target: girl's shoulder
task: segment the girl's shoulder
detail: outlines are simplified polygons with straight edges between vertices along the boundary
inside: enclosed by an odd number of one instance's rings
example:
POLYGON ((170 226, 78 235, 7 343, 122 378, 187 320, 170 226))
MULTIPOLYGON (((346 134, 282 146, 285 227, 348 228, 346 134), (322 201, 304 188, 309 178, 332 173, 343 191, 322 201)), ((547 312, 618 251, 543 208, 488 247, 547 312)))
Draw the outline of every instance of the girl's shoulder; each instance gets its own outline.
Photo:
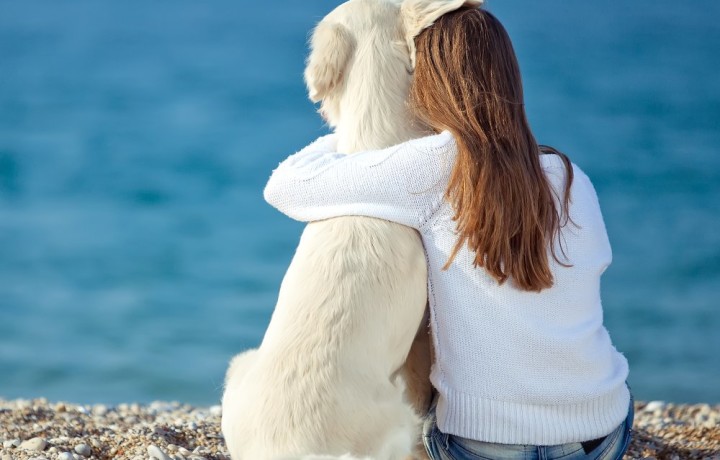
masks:
POLYGON ((448 131, 442 131, 442 132, 414 139, 407 141, 401 145, 423 148, 436 149, 451 148, 455 148, 455 140, 452 134, 448 131))
MULTIPOLYGON (((566 172, 566 163, 560 155, 552 153, 544 153, 540 155, 540 162, 543 169, 548 173, 556 173, 558 169, 564 173, 566 172)), ((568 160, 572 170, 574 178, 580 178, 584 181, 591 181, 582 168, 572 161, 568 160)))

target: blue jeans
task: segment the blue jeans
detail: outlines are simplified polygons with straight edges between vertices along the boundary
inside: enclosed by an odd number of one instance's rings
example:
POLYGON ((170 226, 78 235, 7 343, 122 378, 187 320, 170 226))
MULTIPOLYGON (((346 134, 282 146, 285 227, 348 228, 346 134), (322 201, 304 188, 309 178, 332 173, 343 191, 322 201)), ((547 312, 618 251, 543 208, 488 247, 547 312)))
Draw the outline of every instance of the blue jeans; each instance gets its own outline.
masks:
POLYGON ((570 460, 618 460, 622 458, 629 445, 634 414, 632 397, 627 419, 611 433, 603 438, 582 443, 573 443, 551 446, 512 445, 481 442, 442 433, 436 425, 435 408, 431 410, 424 424, 423 431, 423 441, 429 457, 433 460, 551 460, 555 459, 570 460))

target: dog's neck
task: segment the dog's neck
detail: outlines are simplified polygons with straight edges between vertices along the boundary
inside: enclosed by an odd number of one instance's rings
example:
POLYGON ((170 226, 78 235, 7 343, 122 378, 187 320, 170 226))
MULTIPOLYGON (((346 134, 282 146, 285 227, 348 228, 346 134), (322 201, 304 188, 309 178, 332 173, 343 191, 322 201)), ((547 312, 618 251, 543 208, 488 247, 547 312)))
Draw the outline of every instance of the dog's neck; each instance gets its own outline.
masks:
POLYGON ((338 135, 338 151, 345 153, 384 148, 429 134, 427 128, 414 118, 407 104, 411 77, 408 73, 406 64, 393 54, 383 55, 382 46, 363 46, 356 55, 338 106, 341 122, 337 124, 335 131, 338 135))
POLYGON ((340 124, 336 129, 338 136, 338 151, 349 154, 360 151, 378 149, 401 143, 427 134, 426 130, 419 129, 408 114, 405 106, 399 107, 389 107, 385 105, 380 107, 368 107, 363 110, 357 110, 352 116, 350 122, 340 124))

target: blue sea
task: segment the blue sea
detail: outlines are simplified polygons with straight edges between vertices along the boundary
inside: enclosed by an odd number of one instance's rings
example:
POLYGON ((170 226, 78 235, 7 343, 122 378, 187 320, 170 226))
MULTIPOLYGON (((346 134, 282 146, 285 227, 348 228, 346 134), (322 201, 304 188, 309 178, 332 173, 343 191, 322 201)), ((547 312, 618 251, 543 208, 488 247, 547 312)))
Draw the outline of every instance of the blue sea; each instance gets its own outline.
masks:
MULTIPOLYGON (((271 2, 172 0, 0 0, 0 398, 45 398, 83 403, 177 400, 202 405, 218 403, 226 362, 236 352, 259 344, 275 304, 278 288, 303 228, 263 203, 262 186, 277 162, 327 131, 305 94, 302 78, 308 31, 337 3, 328 1, 271 2)), ((588 174, 596 186, 614 250, 614 260, 602 285, 606 324, 615 343, 632 364, 630 381, 637 399, 720 403, 720 20, 720 3, 715 0, 604 2, 489 0, 488 7, 505 23, 515 43, 523 72, 529 117, 538 140, 567 152, 588 174)))

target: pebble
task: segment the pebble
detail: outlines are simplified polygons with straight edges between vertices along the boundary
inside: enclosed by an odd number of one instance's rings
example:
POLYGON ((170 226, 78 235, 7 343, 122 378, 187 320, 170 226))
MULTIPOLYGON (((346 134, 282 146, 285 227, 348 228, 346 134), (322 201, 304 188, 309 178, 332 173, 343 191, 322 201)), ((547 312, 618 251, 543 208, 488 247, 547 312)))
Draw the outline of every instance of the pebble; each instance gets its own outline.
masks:
POLYGON ((89 457, 92 453, 92 450, 89 445, 85 444, 79 444, 73 449, 76 453, 85 457, 89 457))
POLYGON ((31 408, 32 406, 32 401, 24 400, 22 399, 17 401, 17 407, 22 410, 31 408))
POLYGON ((22 442, 18 439, 15 439, 11 440, 7 440, 3 442, 3 448, 7 449, 19 447, 21 443, 22 442))
MULTIPOLYGON (((0 460, 29 460, 34 457, 52 460, 107 460, 115 458, 129 460, 209 460, 230 460, 220 430, 221 407, 195 407, 175 402, 169 403, 155 402, 148 405, 126 404, 107 406, 106 414, 95 405, 80 406, 68 403, 44 402, 40 399, 19 401, 0 399, 0 460), (38 439, 47 443, 43 451, 16 449, 26 440, 42 436, 38 439), (89 457, 78 454, 74 447, 86 444, 91 450, 89 457)), ((688 405, 654 401, 649 403, 638 402, 634 430, 634 435, 626 459, 666 460, 720 460, 720 405, 688 405)))
POLYGON ((21 449, 35 451, 42 451, 46 448, 47 444, 46 440, 40 437, 36 437, 25 441, 20 444, 19 448, 21 449))
POLYGON ((149 410, 152 412, 171 412, 175 410, 179 407, 179 403, 168 403, 157 401, 153 401, 149 406, 149 410))
POLYGON ((698 413, 704 415, 710 415, 711 413, 711 407, 707 404, 700 404, 699 407, 698 413))
POLYGON ((98 404, 94 406, 93 405, 92 414, 98 416, 103 416, 107 414, 108 412, 108 407, 102 404, 98 404))
POLYGON ((652 412, 659 411, 663 409, 665 405, 666 404, 661 401, 651 401, 645 406, 643 410, 646 411, 652 412))
POLYGON ((147 447, 147 451, 149 456, 154 459, 161 460, 173 460, 172 458, 167 455, 164 451, 155 445, 154 444, 147 447))

